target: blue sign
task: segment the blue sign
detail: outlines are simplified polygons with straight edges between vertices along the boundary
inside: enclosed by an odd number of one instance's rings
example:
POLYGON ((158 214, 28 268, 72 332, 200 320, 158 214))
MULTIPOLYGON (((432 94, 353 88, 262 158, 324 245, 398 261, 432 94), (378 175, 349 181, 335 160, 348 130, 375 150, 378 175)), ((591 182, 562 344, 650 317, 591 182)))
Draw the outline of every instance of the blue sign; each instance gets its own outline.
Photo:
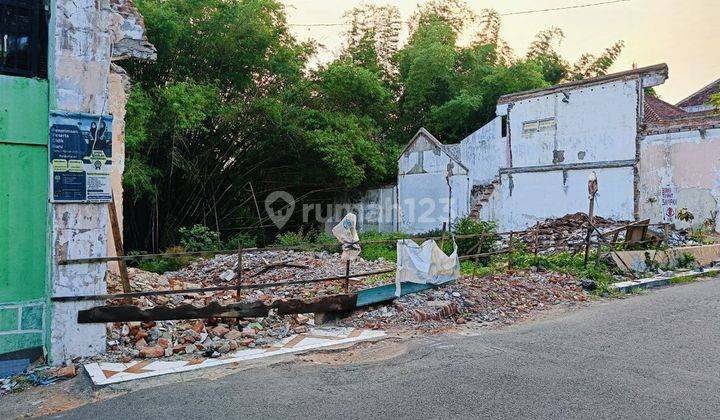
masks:
POLYGON ((73 113, 51 112, 50 117, 50 163, 52 174, 52 202, 110 202, 112 195, 110 180, 110 172, 112 165, 112 116, 101 116, 89 114, 73 113))

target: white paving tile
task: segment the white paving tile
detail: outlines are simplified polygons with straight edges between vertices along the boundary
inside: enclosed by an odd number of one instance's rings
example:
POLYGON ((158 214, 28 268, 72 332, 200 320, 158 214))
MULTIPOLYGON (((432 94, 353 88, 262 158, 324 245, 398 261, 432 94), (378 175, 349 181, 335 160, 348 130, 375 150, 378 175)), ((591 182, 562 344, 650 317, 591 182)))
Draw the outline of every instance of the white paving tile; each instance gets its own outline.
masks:
POLYGON ((267 348, 248 349, 235 352, 229 357, 221 359, 206 359, 199 363, 188 366, 188 361, 155 361, 140 368, 148 372, 131 373, 124 370, 143 362, 118 363, 106 362, 85 364, 85 368, 93 382, 98 385, 104 385, 174 373, 184 372, 213 366, 217 366, 309 350, 314 349, 382 337, 386 335, 385 331, 369 330, 360 330, 358 335, 354 328, 313 328, 306 334, 299 334, 287 337, 277 344, 278 349, 269 352, 267 348), (282 347, 294 340, 299 336, 303 338, 292 347, 282 347), (119 372, 107 377, 104 371, 119 372))

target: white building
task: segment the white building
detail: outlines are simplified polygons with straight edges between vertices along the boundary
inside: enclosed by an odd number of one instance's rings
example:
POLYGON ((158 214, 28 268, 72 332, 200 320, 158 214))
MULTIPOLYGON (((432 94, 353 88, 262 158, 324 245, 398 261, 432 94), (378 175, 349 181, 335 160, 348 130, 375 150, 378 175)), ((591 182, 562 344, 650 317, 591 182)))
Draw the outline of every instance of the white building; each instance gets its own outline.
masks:
POLYGON ((399 158, 398 184, 395 196, 397 221, 392 227, 402 232, 417 233, 440 228, 443 223, 467 216, 496 222, 500 231, 519 230, 547 218, 588 211, 587 180, 592 171, 596 173, 599 184, 595 207, 595 215, 618 220, 649 218, 654 222, 671 221, 684 227, 703 224, 718 227, 716 216, 720 206, 720 117, 711 113, 693 114, 645 93, 647 88, 662 84, 668 77, 668 65, 660 64, 584 80, 502 96, 496 108, 496 118, 457 144, 444 145, 423 128, 412 138, 399 158), (690 222, 679 222, 674 216, 684 207, 696 217, 690 222), (668 210, 668 192, 672 193, 672 204, 668 210), (663 189, 667 195, 663 204, 663 189))

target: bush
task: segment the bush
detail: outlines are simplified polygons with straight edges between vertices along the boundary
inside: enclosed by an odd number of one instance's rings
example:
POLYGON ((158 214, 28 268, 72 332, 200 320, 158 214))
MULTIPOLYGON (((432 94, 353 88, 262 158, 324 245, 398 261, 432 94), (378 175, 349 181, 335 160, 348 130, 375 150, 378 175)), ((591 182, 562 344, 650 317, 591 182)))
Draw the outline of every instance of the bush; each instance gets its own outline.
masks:
POLYGON ((361 257, 366 260, 371 261, 376 260, 381 257, 388 261, 395 262, 397 259, 396 240, 411 237, 409 235, 393 232, 386 232, 382 233, 373 231, 359 233, 362 248, 361 257), (369 241, 385 241, 385 240, 393 242, 372 244, 362 244, 362 242, 369 241))
MULTIPOLYGON (((495 234, 495 225, 493 222, 472 220, 469 216, 458 220, 454 223, 453 228, 455 235, 486 234, 490 234, 490 236, 484 237, 479 253, 484 253, 492 250, 498 238, 495 234)), ((475 237, 476 238, 458 239, 457 242, 459 255, 465 255, 477 245, 479 238, 475 237)), ((475 254, 479 252, 476 250, 471 253, 475 254)))
POLYGON ((695 264, 696 259, 695 258, 692 254, 686 252, 677 257, 676 262, 676 267, 679 268, 692 268, 695 264))
POLYGON ((286 232, 278 235, 274 244, 274 245, 284 247, 307 246, 309 250, 318 234, 312 229, 308 229, 306 232, 302 227, 296 232, 286 232))
POLYGON ((216 251, 220 249, 222 244, 218 232, 214 231, 203 225, 195 225, 190 228, 184 227, 179 229, 180 241, 181 246, 188 251, 216 251))
MULTIPOLYGON (((148 260, 143 259, 138 261, 138 267, 143 270, 160 274, 170 271, 176 271, 190 264, 195 259, 191 256, 180 256, 178 257, 164 257, 148 260)), ((176 247, 171 247, 165 250, 165 253, 179 253, 186 252, 185 248, 181 246, 174 246, 176 247)))
POLYGON ((228 249, 237 249, 242 242, 243 248, 253 248, 257 247, 257 238, 251 235, 244 233, 240 233, 227 240, 225 248, 228 249))

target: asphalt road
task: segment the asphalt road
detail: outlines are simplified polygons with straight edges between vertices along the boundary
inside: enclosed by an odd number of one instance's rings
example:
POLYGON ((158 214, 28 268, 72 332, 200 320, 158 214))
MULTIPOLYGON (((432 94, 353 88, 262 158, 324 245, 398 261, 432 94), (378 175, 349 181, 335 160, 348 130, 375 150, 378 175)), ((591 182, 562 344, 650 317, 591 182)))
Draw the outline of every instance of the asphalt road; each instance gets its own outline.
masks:
POLYGON ((73 418, 342 418, 514 418, 518 417, 565 418, 572 417, 691 418, 720 416, 720 280, 713 279, 649 292, 639 296, 596 303, 587 308, 505 329, 485 332, 470 337, 446 336, 416 340, 407 353, 382 362, 345 365, 327 365, 292 363, 248 370, 213 381, 197 380, 147 389, 68 412, 62 416, 73 418))

